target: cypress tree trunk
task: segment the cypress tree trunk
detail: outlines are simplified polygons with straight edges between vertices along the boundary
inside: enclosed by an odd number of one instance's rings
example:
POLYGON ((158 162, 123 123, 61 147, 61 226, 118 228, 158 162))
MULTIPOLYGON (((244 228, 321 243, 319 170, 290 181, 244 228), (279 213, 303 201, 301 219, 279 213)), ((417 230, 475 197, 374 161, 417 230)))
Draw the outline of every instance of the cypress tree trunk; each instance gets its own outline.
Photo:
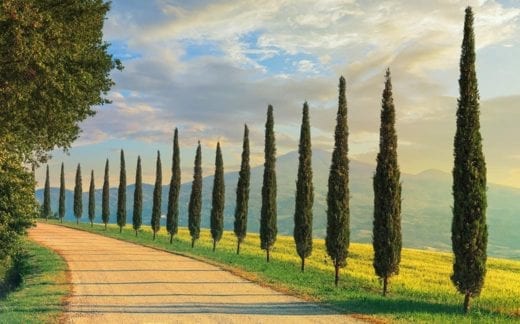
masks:
POLYGON ((162 169, 160 156, 160 152, 158 150, 157 154, 156 171, 156 176, 154 189, 153 194, 153 201, 151 221, 151 225, 153 232, 153 238, 155 241, 156 234, 160 229, 161 206, 162 190, 162 169))
POLYGON ((195 160, 194 165, 194 173, 191 192, 188 209, 189 214, 188 221, 188 225, 191 237, 192 237, 192 248, 194 247, 195 241, 199 238, 200 234, 200 220, 202 200, 202 178, 201 155, 201 146, 199 141, 197 148, 195 160))
POLYGON ((77 222, 78 225, 80 217, 81 219, 83 206, 82 203, 82 186, 81 169, 80 164, 78 164, 76 174, 75 180, 74 195, 74 214, 76 218, 77 222))
POLYGON ((92 169, 91 173, 91 177, 89 189, 89 208, 88 210, 89 220, 91 224, 91 227, 93 227, 93 222, 95 218, 95 189, 94 176, 94 172, 92 169))
POLYGON ((109 160, 107 159, 106 161, 104 175, 104 180, 102 192, 102 220, 105 226, 105 230, 107 229, 107 225, 109 221, 110 213, 110 208, 109 203, 110 199, 109 194, 109 160))
POLYGON ((250 166, 249 162, 250 158, 249 145, 249 133, 248 126, 244 124, 243 149, 241 159, 241 164, 236 192, 236 206, 235 211, 234 232, 237 238, 237 254, 240 254, 240 245, 245 238, 247 233, 248 202, 249 198, 250 174, 250 166))
POLYGON ((401 192, 400 173, 397 158, 397 137, 395 129, 395 111, 392 94, 392 88, 390 70, 387 69, 385 77, 385 86, 382 97, 380 136, 379 152, 377 156, 377 162, 376 171, 373 179, 374 201, 373 240, 374 257, 373 264, 376 275, 384 281, 383 296, 386 296, 388 278, 394 274, 398 274, 401 255, 402 242, 401 227, 401 192))
POLYGON ((270 249, 266 249, 266 262, 269 263, 270 261, 270 249))
POLYGON ((46 222, 48 218, 51 214, 51 210, 50 203, 51 205, 50 198, 50 186, 49 171, 49 167, 47 164, 46 169, 46 177, 44 189, 44 199, 43 204, 42 215, 46 220, 46 222))
POLYGON ((180 153, 178 141, 178 131, 176 127, 174 134, 173 146, 172 169, 172 173, 169 190, 168 200, 168 204, 167 219, 166 224, 168 233, 170 233, 170 245, 173 241, 173 236, 177 234, 178 230, 178 221, 179 209, 178 202, 180 190, 181 175, 180 164, 180 153))
POLYGON ((212 198, 211 218, 210 219, 211 233, 213 240, 213 251, 215 251, 216 246, 217 242, 221 239, 223 230, 224 205, 225 203, 225 194, 224 171, 222 154, 220 145, 220 141, 217 144, 215 164, 215 171, 213 187, 212 198))
POLYGON ((65 179, 64 168, 64 164, 62 163, 61 165, 60 182, 59 205, 59 215, 60 221, 62 224, 65 214, 65 179))
POLYGON ((122 228, 126 225, 126 172, 125 163, 124 152, 125 151, 121 150, 120 161, 120 180, 118 190, 118 195, 117 218, 117 223, 120 229, 120 233, 122 232, 122 228))
POLYGON ((487 248, 487 237, 486 210, 487 206, 486 191, 486 165, 482 147, 482 140, 480 132, 479 111, 479 98, 478 85, 475 67, 476 54, 473 27, 473 12, 469 6, 465 12, 464 36, 462 44, 462 51, 460 62, 459 96, 457 114, 457 127, 454 144, 453 193, 454 198, 452 230, 452 245, 454 256, 453 273, 451 277, 452 282, 460 293, 465 295, 464 304, 464 312, 468 311, 471 297, 479 295, 483 286, 486 272, 487 248))
POLYGON ((294 215, 294 231, 293 235, 295 240, 297 253, 302 260, 302 273, 304 270, 304 262, 305 258, 310 256, 312 252, 312 231, 313 213, 312 209, 313 205, 312 161, 311 136, 310 132, 309 109, 307 102, 304 102, 299 147, 299 158, 298 175, 296 185, 295 210, 294 215))
POLYGON ((339 271, 340 267, 339 263, 335 263, 335 286, 338 287, 339 281, 339 271))
POLYGON ((142 224, 142 172, 141 159, 139 155, 137 161, 136 173, 135 184, 134 195, 133 218, 132 217, 133 228, 137 237, 140 228, 142 224))
POLYGON ((267 262, 269 262, 269 252, 276 240, 277 232, 277 211, 276 200, 277 188, 275 163, 276 165, 276 152, 274 126, 273 107, 269 104, 267 114, 267 119, 265 127, 266 131, 265 136, 265 147, 264 152, 265 156, 262 191, 262 202, 260 224, 260 229, 261 249, 266 250, 267 254, 267 262))
POLYGON ((339 268, 346 266, 346 259, 348 255, 349 241, 350 234, 349 223, 350 214, 349 209, 349 186, 348 136, 347 115, 346 86, 345 78, 341 77, 339 81, 339 91, 337 119, 337 124, 335 130, 335 144, 333 152, 328 182, 327 207, 327 221, 326 248, 328 254, 334 262, 335 270, 335 285, 338 286, 339 274, 339 268))

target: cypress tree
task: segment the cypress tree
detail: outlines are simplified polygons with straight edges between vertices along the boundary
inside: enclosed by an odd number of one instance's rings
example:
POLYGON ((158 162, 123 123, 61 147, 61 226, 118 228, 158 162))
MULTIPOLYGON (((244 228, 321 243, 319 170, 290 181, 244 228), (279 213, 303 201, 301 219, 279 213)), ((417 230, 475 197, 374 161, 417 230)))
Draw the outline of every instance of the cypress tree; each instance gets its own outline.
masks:
POLYGON ((215 251, 217 242, 219 242, 222 236, 223 230, 224 207, 225 201, 225 192, 224 171, 223 160, 221 151, 220 142, 218 142, 216 150, 215 171, 212 195, 212 204, 210 224, 211 229, 211 233, 213 240, 213 251, 215 251))
POLYGON ((178 230, 178 225, 179 207, 178 203, 179 197, 181 180, 180 159, 180 153, 178 141, 178 132, 177 127, 174 132, 173 148, 172 167, 172 173, 169 190, 168 201, 167 220, 166 222, 167 230, 170 235, 170 245, 173 241, 173 237, 177 234, 178 230))
POLYGON ((82 214, 83 207, 82 202, 82 186, 81 169, 80 164, 78 164, 76 174, 75 180, 74 195, 74 204, 73 208, 74 210, 74 214, 77 220, 77 224, 79 224, 79 219, 81 218, 82 214))
POLYGON ((339 278, 339 269, 346 266, 346 259, 348 255, 349 241, 350 232, 349 225, 350 218, 349 201, 349 175, 348 142, 347 107, 346 94, 346 82, 343 76, 339 79, 339 92, 337 118, 337 122, 335 130, 335 144, 333 152, 328 182, 327 207, 327 223, 326 246, 327 252, 332 259, 335 270, 335 285, 338 286, 339 278))
POLYGON ((120 161, 120 178, 118 190, 118 194, 117 217, 117 223, 120 229, 120 233, 122 232, 122 228, 126 225, 126 172, 125 163, 124 152, 125 151, 121 150, 120 161))
POLYGON ((383 281, 383 296, 386 296, 389 277, 399 272, 399 265, 401 257, 402 238, 401 231, 401 194, 400 173, 397 158, 397 137, 395 129, 395 111, 392 94, 392 88, 390 70, 387 69, 385 77, 385 88, 382 95, 382 101, 380 135, 379 152, 377 156, 377 163, 376 172, 373 179, 374 200, 373 240, 374 256, 373 265, 377 276, 383 281))
POLYGON ((200 234, 200 222, 202 202, 201 198, 202 192, 202 179, 201 156, 201 146, 199 141, 196 152, 196 155, 194 163, 194 173, 190 198, 189 203, 188 209, 189 214, 188 225, 191 237, 192 237, 192 248, 194 247, 195 241, 199 238, 200 234))
POLYGON ((241 160, 241 167, 239 173, 239 177, 236 192, 236 206, 235 211, 234 232, 237 238, 237 254, 240 254, 240 245, 246 236, 247 230, 248 203, 249 197, 250 175, 250 168, 249 161, 250 157, 249 148, 249 133, 248 126, 244 124, 243 150, 241 160))
POLYGON ((299 147, 299 163, 297 180, 296 185, 295 210, 294 219, 294 236, 297 252, 301 259, 301 271, 304 272, 305 263, 305 259, 311 255, 312 251, 312 242, 313 204, 314 196, 312 178, 312 158, 311 137, 309 115, 309 108, 306 101, 303 107, 303 112, 301 129, 299 147))
POLYGON ((64 169, 64 165, 62 162, 61 166, 60 181, 59 202, 59 214, 60 222, 63 222, 63 219, 65 215, 65 178, 64 169))
POLYGON ((151 221, 151 226, 153 233, 153 240, 155 240, 156 234, 160 229, 161 207, 162 183, 162 169, 160 157, 160 153, 158 150, 157 154, 156 171, 156 177, 154 189, 153 194, 153 201, 151 221))
POLYGON ((142 173, 141 160, 140 156, 138 156, 135 181, 134 198, 133 215, 132 222, 136 237, 140 228, 142 224, 142 173))
POLYGON ((93 222, 95 218, 95 189, 94 176, 94 172, 92 169, 91 173, 91 177, 89 189, 89 198, 88 211, 88 215, 91 225, 92 228, 93 226, 93 222))
POLYGON ((107 158, 106 161, 104 175, 104 180, 102 192, 102 220, 105 226, 105 230, 107 229, 107 225, 109 221, 110 213, 110 208, 109 203, 110 199, 109 188, 109 161, 107 158))
POLYGON ((46 178, 44 188, 44 196, 42 212, 42 216, 47 220, 50 215, 51 217, 51 208, 50 203, 51 205, 50 198, 50 186, 49 171, 49 167, 47 164, 46 169, 46 178))
POLYGON ((471 298, 479 295, 483 286, 486 272, 487 248, 487 239, 486 210, 487 206, 486 191, 486 166, 482 148, 482 140, 480 132, 479 111, 479 95, 475 64, 476 57, 473 24, 474 17, 471 7, 467 7, 465 13, 464 33, 460 63, 459 95, 457 114, 457 127, 454 144, 453 193, 454 198, 452 230, 452 247, 455 257, 451 279, 459 292, 465 296, 464 303, 464 313, 468 312, 471 298))
POLYGON ((261 249, 266 250, 266 259, 269 263, 270 251, 276 240, 277 230, 277 217, 276 194, 277 189, 276 176, 276 172, 275 168, 276 164, 276 152, 274 128, 273 106, 268 105, 267 120, 265 126, 266 131, 265 136, 265 144, 264 153, 265 157, 263 178, 262 195, 262 201, 260 225, 260 229, 261 249))

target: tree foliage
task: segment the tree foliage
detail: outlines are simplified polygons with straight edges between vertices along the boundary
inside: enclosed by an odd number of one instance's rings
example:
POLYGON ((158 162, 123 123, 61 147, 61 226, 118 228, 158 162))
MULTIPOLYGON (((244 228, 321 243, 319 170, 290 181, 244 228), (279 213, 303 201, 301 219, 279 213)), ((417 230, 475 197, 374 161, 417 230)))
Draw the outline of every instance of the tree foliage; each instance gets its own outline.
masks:
POLYGON ((59 202, 59 216, 60 222, 62 222, 64 217, 65 217, 65 190, 65 180, 64 165, 62 162, 61 166, 60 177, 60 181, 59 202))
POLYGON ((335 130, 335 144, 333 152, 328 182, 327 207, 327 223, 326 246, 327 252, 332 259, 335 270, 335 284, 338 285, 339 279, 339 269, 346 266, 346 261, 348 253, 350 234, 349 221, 350 221, 349 198, 349 175, 348 142, 347 108, 346 93, 346 82, 344 76, 339 79, 339 88, 338 109, 336 118, 337 122, 335 130))
POLYGON ((102 220, 105 225, 105 229, 106 229, 110 216, 110 208, 109 201, 110 203, 109 182, 109 161, 110 160, 106 159, 104 174, 104 179, 102 191, 102 220))
POLYGON ((395 109, 393 101, 390 70, 387 69, 385 77, 385 86, 382 99, 379 152, 377 156, 377 163, 376 172, 373 179, 374 199, 373 239, 374 257, 373 265, 377 276, 383 280, 383 295, 386 295, 389 276, 398 274, 401 255, 402 242, 401 227, 401 192, 400 173, 397 158, 397 137, 395 129, 395 109))
POLYGON ((235 220, 234 223, 234 232, 237 238, 237 255, 240 251, 240 245, 246 236, 247 232, 248 203, 249 199, 250 173, 250 166, 249 162, 250 158, 249 137, 249 130, 247 125, 244 125, 243 147, 241 159, 241 165, 239 173, 239 177, 237 185, 236 194, 235 220))
POLYGON ((118 192, 117 209, 117 223, 119 227, 121 232, 123 227, 126 225, 126 172, 124 152, 125 151, 121 150, 120 157, 120 172, 118 192))
POLYGON ((460 63, 459 96, 457 114, 457 127, 454 144, 453 193, 454 198, 452 230, 452 248, 455 256, 454 260, 452 280, 458 291, 465 295, 464 312, 468 312, 470 298, 479 295, 482 289, 486 272, 487 248, 487 237, 486 210, 487 206, 486 189, 486 165, 482 147, 482 138, 480 133, 479 110, 479 95, 475 64, 476 56, 473 26, 474 16, 470 6, 465 11, 464 33, 460 63))
POLYGON ((294 219, 294 236, 297 252, 301 259, 301 271, 304 272, 305 259, 311 255, 312 251, 312 235, 313 213, 313 207, 314 195, 312 179, 313 175, 312 168, 312 159, 311 136, 309 116, 309 108, 307 102, 305 102, 303 108, 299 147, 299 162, 296 186, 295 208, 294 219))
POLYGON ((180 154, 178 139, 178 129, 176 128, 174 132, 173 148, 172 165, 172 174, 169 188, 167 218, 166 222, 167 230, 170 235, 170 243, 174 242, 173 241, 173 237, 178 231, 179 203, 179 197, 181 181, 180 154))
POLYGON ((42 215, 40 215, 46 219, 47 219, 52 216, 51 206, 50 189, 49 167, 47 164, 46 169, 46 175, 44 189, 44 194, 42 210, 42 215))
POLYGON ((202 185, 201 148, 200 141, 197 147, 195 160, 194 163, 194 172, 192 186, 189 203, 188 210, 188 224, 189 230, 192 240, 192 247, 194 247, 195 241, 199 238, 200 234, 200 223, 202 203, 202 185))
POLYGON ((133 216, 132 220, 133 228, 137 236, 139 230, 142 224, 142 207, 143 209, 142 202, 142 172, 141 159, 139 155, 137 161, 136 173, 135 184, 134 195, 133 216))
POLYGON ((73 209, 75 217, 77 221, 79 224, 79 220, 82 216, 83 209, 82 198, 82 183, 81 168, 80 164, 78 164, 76 172, 75 180, 74 195, 74 202, 73 209))
POLYGON ((213 186, 212 197, 212 201, 211 216, 210 221, 211 233, 213 240, 213 252, 216 248, 216 245, 220 240, 222 236, 223 230, 224 210, 225 202, 225 193, 224 170, 222 154, 221 149, 220 142, 217 142, 216 154, 215 163, 215 170, 213 186))
POLYGON ((89 221, 90 221, 92 227, 95 217, 95 187, 94 172, 92 169, 91 174, 89 189, 88 212, 89 221))
POLYGON ((262 202, 260 222, 260 229, 261 249, 266 250, 266 260, 269 262, 270 251, 275 243, 277 234, 277 215, 276 196, 277 192, 276 173, 276 152, 274 126, 273 107, 269 104, 267 114, 267 120, 265 126, 265 140, 264 157, 265 157, 263 178, 262 195, 262 202))
POLYGON ((157 154, 156 169, 156 176, 153 194, 153 200, 151 220, 151 226, 153 233, 153 238, 155 241, 156 233, 160 230, 161 209, 162 187, 162 169, 160 156, 160 152, 158 150, 157 154))

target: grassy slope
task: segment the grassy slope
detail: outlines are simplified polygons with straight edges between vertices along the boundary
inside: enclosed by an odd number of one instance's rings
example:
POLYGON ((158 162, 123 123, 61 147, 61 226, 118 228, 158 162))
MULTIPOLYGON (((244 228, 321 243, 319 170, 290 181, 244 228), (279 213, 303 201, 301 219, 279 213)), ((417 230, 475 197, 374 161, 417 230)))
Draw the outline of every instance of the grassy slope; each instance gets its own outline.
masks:
POLYGON ((50 250, 38 245, 28 240, 25 245, 30 256, 28 261, 30 265, 29 271, 22 286, 15 291, 7 295, 4 299, 0 299, 0 323, 57 323, 63 308, 63 300, 69 292, 69 286, 66 279, 66 264, 62 258, 50 250))
MULTIPOLYGON (((403 250, 400 275, 391 280, 389 297, 385 298, 380 296, 380 283, 374 275, 372 265, 372 247, 366 244, 351 244, 347 268, 342 271, 339 289, 333 288, 333 270, 330 260, 325 253, 323 240, 315 240, 313 254, 306 263, 306 273, 299 272, 299 260, 296 254, 292 237, 279 237, 272 254, 272 262, 266 265, 264 253, 259 248, 259 236, 250 233, 241 247, 241 256, 235 254, 236 244, 233 232, 225 232, 216 252, 211 252, 211 238, 208 230, 202 230, 201 237, 195 248, 191 250, 189 234, 183 227, 171 246, 163 228, 156 241, 152 241, 150 227, 144 227, 137 238, 129 225, 120 235, 115 225, 110 225, 106 233, 101 225, 96 225, 91 229, 89 224, 79 224, 80 228, 97 233, 138 243, 170 250, 222 265, 225 268, 239 273, 248 278, 295 294, 327 303, 347 313, 366 314, 378 319, 391 319, 396 321, 477 322, 520 321, 520 262, 500 259, 488 259, 488 270, 485 287, 481 297, 474 300, 471 315, 465 317, 461 313, 462 296, 457 293, 450 281, 452 258, 450 254, 407 249, 403 250)), ((77 227, 72 222, 66 226, 77 227)))

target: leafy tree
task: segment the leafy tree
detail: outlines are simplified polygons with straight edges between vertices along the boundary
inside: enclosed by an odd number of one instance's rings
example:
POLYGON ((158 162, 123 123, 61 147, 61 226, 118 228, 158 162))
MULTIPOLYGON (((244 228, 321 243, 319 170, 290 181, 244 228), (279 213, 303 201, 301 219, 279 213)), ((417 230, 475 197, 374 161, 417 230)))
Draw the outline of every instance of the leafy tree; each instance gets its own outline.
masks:
POLYGON ((160 153, 158 150, 157 154, 156 171, 156 179, 153 194, 153 201, 151 221, 151 225, 153 233, 153 240, 155 240, 156 234, 160 229, 161 207, 162 185, 162 169, 160 157, 160 153))
POLYGON ((124 152, 125 151, 121 150, 120 157, 120 178, 118 190, 117 213, 117 223, 120 229, 120 233, 122 232, 122 228, 126 225, 126 172, 125 163, 124 152))
POLYGON ((339 278, 339 269, 346 266, 346 259, 348 255, 349 241, 350 234, 349 223, 350 214, 349 207, 349 171, 348 148, 348 134, 347 117, 346 82, 343 76, 339 81, 339 88, 338 109, 336 118, 337 122, 335 130, 335 144, 333 152, 328 182, 327 206, 327 223, 326 246, 327 252, 332 259, 335 270, 335 285, 338 286, 339 278))
POLYGON ((106 161, 104 175, 104 180, 102 192, 102 220, 105 226, 105 230, 107 229, 107 225, 109 221, 110 213, 110 207, 109 203, 110 199, 109 186, 109 161, 107 158, 106 161))
POLYGON ((10 149, 20 154, 24 160, 46 160, 46 152, 58 147, 67 149, 79 134, 79 123, 96 112, 91 107, 109 102, 104 96, 114 84, 108 73, 115 67, 121 68, 121 64, 108 53, 109 44, 102 40, 104 19, 109 9, 109 4, 100 0, 81 1, 77 0, 62 1, 52 0, 3 0, 0 5, 0 75, 0 138, 10 138, 9 145, 10 149))
POLYGON ((274 126, 273 107, 269 104, 267 114, 267 119, 265 127, 266 131, 265 136, 265 144, 264 153, 265 157, 263 178, 262 195, 262 202, 260 224, 260 229, 261 249, 266 250, 266 260, 269 262, 270 251, 275 243, 277 234, 277 217, 276 194, 277 188, 275 163, 276 165, 276 152, 274 126))
POLYGON ((385 88, 382 95, 382 101, 380 135, 379 152, 377 156, 377 163, 376 172, 373 179, 374 200, 373 240, 374 256, 373 265, 377 276, 383 280, 383 296, 386 296, 389 277, 398 273, 401 256, 402 241, 401 228, 401 192, 400 173, 397 158, 397 137, 395 129, 395 110, 393 100, 390 70, 387 68, 385 79, 385 88))
POLYGON ((60 179, 59 204, 59 216, 60 222, 63 222, 63 218, 65 217, 65 178, 64 169, 64 165, 62 162, 61 166, 60 179))
POLYGON ((192 248, 194 247, 195 241, 199 238, 200 234, 200 222, 202 202, 202 179, 201 156, 201 146, 199 141, 196 152, 196 155, 194 163, 194 173, 191 192, 188 209, 189 215, 188 221, 188 225, 190 233, 192 240, 192 248))
POLYGON ((240 254, 240 245, 246 237, 247 231, 248 202, 249 198, 250 174, 250 166, 249 162, 250 158, 249 145, 249 133, 248 126, 244 124, 243 150, 241 160, 241 164, 236 192, 236 206, 235 211, 234 232, 237 238, 237 254, 240 254))
POLYGON ((217 144, 215 166, 215 171, 212 195, 211 224, 211 233, 213 240, 213 251, 215 251, 217 242, 219 242, 222 236, 223 230, 224 209, 225 199, 225 193, 224 170, 222 154, 220 145, 220 141, 217 144))
POLYGON ((312 178, 313 174, 312 169, 312 159, 311 136, 309 116, 309 108, 306 101, 303 107, 303 115, 300 135, 299 152, 299 160, 298 175, 296 185, 295 212, 294 217, 294 236, 297 252, 301 259, 301 271, 304 272, 305 263, 305 259, 311 255, 312 251, 312 242, 313 204, 314 196, 312 178))
POLYGON ((487 248, 487 239, 486 210, 487 206, 486 189, 486 165, 482 147, 482 138, 480 133, 479 110, 479 95, 475 64, 476 55, 473 25, 474 17, 471 7, 467 7, 465 13, 464 33, 460 63, 459 95, 457 114, 457 127, 454 144, 453 193, 454 198, 452 230, 452 246, 455 257, 451 279, 459 292, 465 296, 464 303, 464 312, 468 313, 471 297, 479 296, 483 286, 486 272, 487 248))
POLYGON ((181 180, 180 159, 180 153, 178 141, 178 131, 176 127, 174 134, 173 146, 172 169, 172 173, 169 190, 168 201, 167 219, 166 222, 167 230, 170 235, 170 245, 173 241, 173 236, 177 234, 178 230, 179 202, 178 203, 179 197, 181 180))
POLYGON ((50 190, 49 167, 48 164, 46 167, 46 176, 44 188, 44 197, 42 211, 42 217, 43 217, 47 220, 52 214, 51 208, 50 203, 51 205, 50 190))
POLYGON ((77 220, 78 225, 79 224, 79 220, 82 216, 83 207, 82 202, 82 184, 81 169, 80 164, 78 164, 76 174, 75 180, 74 195, 74 204, 73 208, 74 210, 74 214, 77 220))
POLYGON ((136 238, 140 228, 142 224, 142 174, 141 159, 138 155, 136 174, 134 196, 133 217, 132 221, 135 232, 136 238))
POLYGON ((93 222, 95 218, 95 187, 94 176, 94 172, 92 169, 91 173, 91 177, 89 189, 89 197, 88 214, 91 225, 92 228, 93 226, 93 222))

